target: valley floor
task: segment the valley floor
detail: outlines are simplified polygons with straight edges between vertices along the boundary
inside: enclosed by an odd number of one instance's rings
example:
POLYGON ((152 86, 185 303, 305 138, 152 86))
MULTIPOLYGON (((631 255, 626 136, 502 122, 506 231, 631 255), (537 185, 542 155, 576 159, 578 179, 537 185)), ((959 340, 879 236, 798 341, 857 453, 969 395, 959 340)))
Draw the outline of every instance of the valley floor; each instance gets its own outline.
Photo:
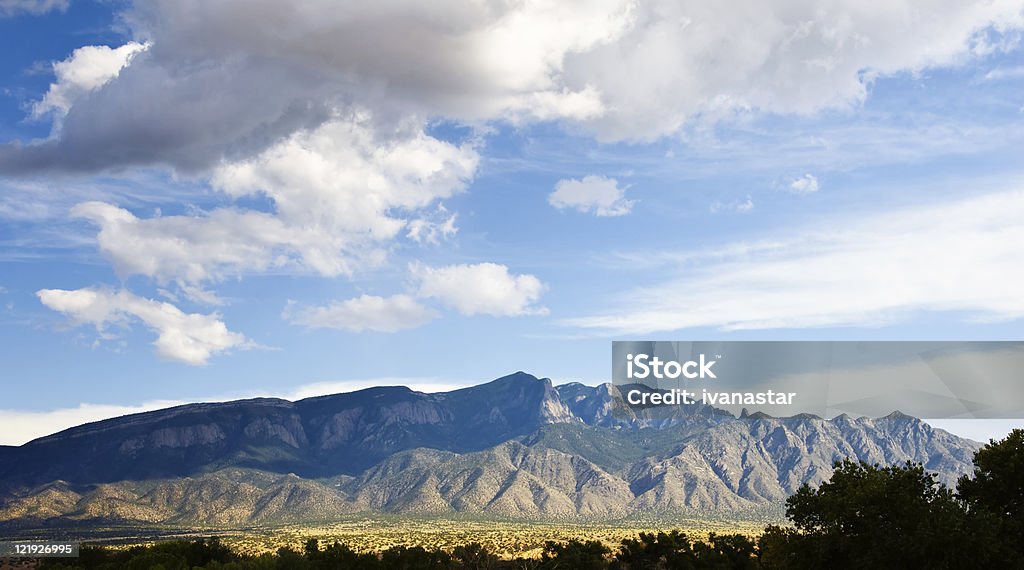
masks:
MULTIPOLYGON (((738 533, 753 536, 760 534, 765 524, 749 521, 734 521, 703 519, 669 519, 645 521, 591 522, 533 522, 448 518, 361 517, 325 524, 298 524, 241 529, 127 528, 96 528, 47 532, 51 536, 59 535, 67 539, 78 539, 87 544, 127 547, 152 543, 162 540, 216 536, 224 544, 240 554, 255 555, 275 551, 282 546, 300 550, 309 538, 316 538, 323 546, 337 541, 359 552, 379 552, 395 546, 420 546, 428 550, 451 550, 455 547, 476 542, 503 558, 539 557, 545 541, 563 542, 573 539, 584 541, 598 540, 610 547, 617 547, 624 538, 635 538, 639 532, 682 530, 695 538, 706 537, 708 533, 738 533)), ((14 538, 28 538, 38 534, 26 532, 14 538)))

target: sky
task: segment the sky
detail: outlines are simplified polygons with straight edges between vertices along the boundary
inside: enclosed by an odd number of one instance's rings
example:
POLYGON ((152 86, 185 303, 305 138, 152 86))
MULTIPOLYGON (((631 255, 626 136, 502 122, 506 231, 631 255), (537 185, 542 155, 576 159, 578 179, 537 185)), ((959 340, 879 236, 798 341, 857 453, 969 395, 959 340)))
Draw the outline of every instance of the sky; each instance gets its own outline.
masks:
MULTIPOLYGON (((1024 1, 735 0, 726 3, 668 0, 467 1, 338 3, 312 0, 296 5, 269 0, 0 0, 0 444, 16 444, 78 423, 182 402, 258 396, 297 397, 398 383, 429 391, 475 384, 521 370, 560 382, 608 380, 611 340, 1021 340, 1024 268, 1024 1)), ((957 427, 978 440, 1001 435, 1015 422, 957 427)))

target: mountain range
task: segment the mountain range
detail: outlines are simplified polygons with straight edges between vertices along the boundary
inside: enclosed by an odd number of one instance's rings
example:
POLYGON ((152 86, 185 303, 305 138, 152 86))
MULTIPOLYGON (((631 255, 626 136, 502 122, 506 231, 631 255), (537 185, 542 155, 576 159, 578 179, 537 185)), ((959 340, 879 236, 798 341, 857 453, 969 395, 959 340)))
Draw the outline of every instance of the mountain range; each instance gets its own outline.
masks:
POLYGON ((846 456, 874 463, 920 462, 947 484, 971 470, 973 454, 981 445, 932 427, 918 419, 896 412, 882 418, 740 415, 697 404, 639 409, 625 405, 618 386, 560 385, 520 372, 484 384, 445 393, 426 394, 403 387, 381 387, 296 401, 263 398, 220 403, 191 404, 82 425, 14 447, 0 447, 0 525, 21 527, 103 523, 179 525, 241 525, 332 520, 353 513, 458 514, 527 519, 612 519, 642 516, 709 515, 743 518, 776 509, 803 483, 819 484, 831 475, 833 462, 846 456))

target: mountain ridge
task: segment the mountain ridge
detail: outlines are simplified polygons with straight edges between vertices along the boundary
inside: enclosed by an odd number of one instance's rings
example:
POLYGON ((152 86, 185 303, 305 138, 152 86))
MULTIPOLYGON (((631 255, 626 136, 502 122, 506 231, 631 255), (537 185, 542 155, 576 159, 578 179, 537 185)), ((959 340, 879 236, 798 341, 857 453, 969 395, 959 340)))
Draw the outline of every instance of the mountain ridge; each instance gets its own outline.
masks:
POLYGON ((462 451, 483 449, 529 432, 542 424, 571 420, 568 409, 561 405, 550 381, 520 372, 477 386, 439 394, 418 393, 406 387, 375 387, 353 392, 290 401, 264 398, 215 403, 188 404, 85 424, 28 442, 7 452, 13 459, 0 466, 0 482, 34 484, 56 479, 90 483, 189 475, 228 466, 257 467, 276 472, 294 472, 307 477, 320 477, 339 473, 356 474, 396 451, 418 447, 436 447, 462 451))
POLYGON ((295 401, 267 398, 180 406, 82 425, 0 452, 0 525, 60 524, 75 521, 129 521, 165 524, 246 524, 330 519, 344 513, 461 514, 518 518, 609 518, 678 513, 741 513, 776 507, 803 483, 817 484, 830 477, 833 462, 846 456, 874 463, 921 462, 947 484, 970 472, 973 453, 981 445, 937 429, 900 412, 878 419, 841 416, 828 420, 802 413, 783 419, 752 413, 739 417, 705 405, 643 408, 626 407, 619 386, 552 385, 551 381, 520 372, 487 383, 445 393, 427 394, 404 387, 380 387, 295 401))

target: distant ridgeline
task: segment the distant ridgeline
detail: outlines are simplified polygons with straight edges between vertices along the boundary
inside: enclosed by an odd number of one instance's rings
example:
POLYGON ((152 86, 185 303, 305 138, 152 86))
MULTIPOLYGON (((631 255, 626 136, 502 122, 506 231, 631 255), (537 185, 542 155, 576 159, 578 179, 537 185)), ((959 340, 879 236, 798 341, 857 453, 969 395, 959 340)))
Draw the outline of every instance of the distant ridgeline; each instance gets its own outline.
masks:
POLYGON ((0 447, 0 525, 27 527, 89 521, 194 525, 322 521, 357 512, 420 514, 453 513, 532 519, 604 519, 620 517, 712 513, 727 517, 747 517, 778 509, 804 483, 817 484, 831 477, 834 462, 847 457, 873 464, 919 462, 949 485, 968 472, 979 444, 931 427, 917 419, 897 413, 879 419, 840 417, 827 420, 809 414, 779 419, 760 414, 740 416, 701 404, 644 408, 625 405, 620 386, 570 384, 554 387, 550 381, 520 372, 481 385, 446 393, 424 394, 401 387, 382 387, 291 402, 274 398, 188 405, 82 425, 17 447, 0 447))

